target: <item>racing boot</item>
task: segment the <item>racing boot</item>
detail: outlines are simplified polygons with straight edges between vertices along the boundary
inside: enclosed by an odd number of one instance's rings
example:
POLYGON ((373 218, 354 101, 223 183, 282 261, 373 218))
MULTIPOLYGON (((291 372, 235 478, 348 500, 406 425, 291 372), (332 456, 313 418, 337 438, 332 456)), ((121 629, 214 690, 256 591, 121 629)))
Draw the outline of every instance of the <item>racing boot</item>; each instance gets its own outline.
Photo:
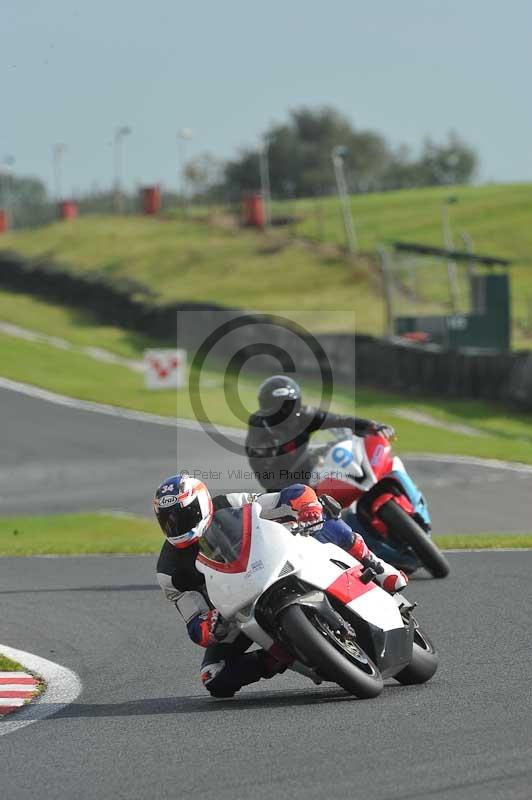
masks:
POLYGON ((401 570, 397 569, 385 561, 377 557, 367 546, 364 540, 360 534, 354 533, 354 540, 352 545, 348 552, 368 569, 375 573, 371 578, 388 593, 393 594, 405 588, 408 583, 408 579, 405 573, 401 570))

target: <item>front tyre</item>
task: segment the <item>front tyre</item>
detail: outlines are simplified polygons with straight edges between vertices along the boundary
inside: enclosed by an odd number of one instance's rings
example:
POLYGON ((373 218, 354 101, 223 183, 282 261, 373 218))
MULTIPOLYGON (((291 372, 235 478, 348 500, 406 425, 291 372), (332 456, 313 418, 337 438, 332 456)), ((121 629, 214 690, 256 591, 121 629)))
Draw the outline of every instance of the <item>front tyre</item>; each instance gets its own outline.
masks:
POLYGON ((407 512, 391 499, 380 507, 377 513, 380 518, 394 535, 410 546, 425 568, 436 578, 444 578, 449 574, 450 568, 446 559, 431 539, 407 512))
POLYGON ((355 641, 341 636, 329 626, 326 620, 321 617, 317 611, 303 608, 296 603, 287 607, 281 614, 280 624, 288 639, 303 659, 319 672, 323 677, 336 683, 348 692, 362 699, 375 697, 383 691, 383 679, 377 668, 355 641))
POLYGON ((434 646, 428 637, 420 628, 416 626, 414 636, 412 659, 407 667, 394 676, 395 680, 404 685, 422 684, 430 680, 436 671, 438 666, 438 658, 434 646))

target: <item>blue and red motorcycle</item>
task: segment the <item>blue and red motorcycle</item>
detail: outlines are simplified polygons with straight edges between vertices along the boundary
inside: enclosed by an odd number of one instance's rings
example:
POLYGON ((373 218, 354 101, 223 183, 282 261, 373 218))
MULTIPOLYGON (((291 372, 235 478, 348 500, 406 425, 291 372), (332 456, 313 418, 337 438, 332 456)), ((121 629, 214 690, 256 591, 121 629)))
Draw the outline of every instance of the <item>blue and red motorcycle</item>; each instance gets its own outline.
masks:
POLYGON ((447 577, 450 565, 430 537, 431 523, 425 499, 408 474, 401 459, 393 454, 389 440, 378 434, 360 437, 347 430, 337 429, 336 440, 312 449, 314 453, 313 479, 312 485, 318 495, 327 494, 337 500, 343 508, 345 521, 363 536, 369 548, 386 561, 410 573, 423 566, 436 578, 447 577))

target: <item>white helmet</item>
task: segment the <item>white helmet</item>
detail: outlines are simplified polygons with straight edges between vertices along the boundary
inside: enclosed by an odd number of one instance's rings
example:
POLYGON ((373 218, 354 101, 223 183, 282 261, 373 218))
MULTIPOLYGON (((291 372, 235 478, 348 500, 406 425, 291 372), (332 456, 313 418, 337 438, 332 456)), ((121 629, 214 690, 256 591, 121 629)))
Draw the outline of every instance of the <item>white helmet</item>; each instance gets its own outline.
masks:
POLYGON ((170 543, 177 548, 186 548, 201 537, 212 521, 213 511, 212 499, 206 486, 200 481, 190 477, 188 473, 184 471, 167 479, 157 490, 153 501, 154 509, 160 526, 170 543))

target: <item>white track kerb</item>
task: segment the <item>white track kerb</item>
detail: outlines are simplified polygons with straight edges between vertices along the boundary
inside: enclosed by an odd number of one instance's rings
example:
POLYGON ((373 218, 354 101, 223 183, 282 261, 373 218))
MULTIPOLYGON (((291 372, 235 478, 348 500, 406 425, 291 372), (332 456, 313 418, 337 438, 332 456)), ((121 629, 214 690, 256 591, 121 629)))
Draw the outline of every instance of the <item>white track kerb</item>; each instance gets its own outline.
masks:
POLYGON ((41 657, 0 644, 0 653, 17 662, 29 671, 41 677, 46 683, 46 689, 38 698, 20 710, 0 721, 0 736, 12 732, 32 723, 55 714, 78 697, 82 689, 82 685, 78 676, 71 670, 41 657))

